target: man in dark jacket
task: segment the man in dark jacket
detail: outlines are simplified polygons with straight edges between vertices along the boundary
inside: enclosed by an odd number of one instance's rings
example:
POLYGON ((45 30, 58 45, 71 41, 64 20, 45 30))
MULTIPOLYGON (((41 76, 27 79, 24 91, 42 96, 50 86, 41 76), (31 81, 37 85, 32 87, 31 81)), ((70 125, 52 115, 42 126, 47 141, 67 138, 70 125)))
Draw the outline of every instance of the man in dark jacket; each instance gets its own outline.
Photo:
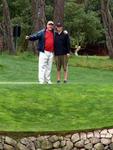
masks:
POLYGON ((27 39, 31 41, 39 40, 38 44, 39 58, 39 83, 42 84, 46 83, 51 84, 51 80, 50 77, 52 66, 53 58, 54 54, 53 56, 54 48, 54 35, 53 28, 54 24, 53 21, 48 21, 46 28, 47 29, 44 29, 29 36, 26 36, 26 40, 27 39))
POLYGON ((70 54, 69 55, 70 51, 70 41, 69 36, 67 31, 63 31, 63 25, 59 22, 58 24, 57 22, 56 28, 57 32, 55 34, 55 57, 57 69, 57 83, 60 83, 61 69, 61 67, 63 67, 64 73, 64 83, 67 83, 68 73, 68 58, 70 54))

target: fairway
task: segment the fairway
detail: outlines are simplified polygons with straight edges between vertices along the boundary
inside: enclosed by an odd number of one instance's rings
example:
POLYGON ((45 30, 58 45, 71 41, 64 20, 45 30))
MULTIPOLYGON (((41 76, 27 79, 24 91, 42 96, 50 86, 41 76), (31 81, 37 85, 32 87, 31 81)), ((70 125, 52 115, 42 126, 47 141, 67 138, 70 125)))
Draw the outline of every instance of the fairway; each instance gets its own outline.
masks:
POLYGON ((69 65, 69 80, 67 84, 56 84, 56 71, 55 64, 53 64, 52 77, 53 85, 39 85, 37 81, 37 73, 38 69, 37 64, 37 58, 32 55, 15 56, 1 55, 0 58, 0 130, 3 131, 60 131, 67 131, 87 129, 107 127, 113 126, 113 89, 112 82, 113 80, 112 61, 110 61, 106 58, 104 59, 93 57, 95 58, 78 57, 74 57, 70 58, 69 65), (104 64, 103 67, 99 68, 100 64, 104 64), (93 66, 89 65, 93 63, 93 66), (95 62, 96 64, 94 68, 95 62))

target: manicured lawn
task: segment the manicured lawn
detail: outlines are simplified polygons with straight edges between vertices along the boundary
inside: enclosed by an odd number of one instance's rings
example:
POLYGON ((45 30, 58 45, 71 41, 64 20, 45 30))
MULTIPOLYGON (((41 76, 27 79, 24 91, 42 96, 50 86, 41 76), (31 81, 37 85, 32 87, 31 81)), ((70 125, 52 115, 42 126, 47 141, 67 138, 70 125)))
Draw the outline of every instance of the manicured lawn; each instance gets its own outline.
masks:
POLYGON ((87 57, 71 57, 69 64, 69 83, 57 85, 56 82, 56 72, 55 65, 53 65, 52 77, 53 85, 39 85, 38 83, 34 84, 9 84, 8 82, 37 82, 37 58, 31 55, 25 54, 27 55, 16 56, 12 56, 4 55, 0 56, 0 130, 3 131, 64 131, 77 130, 95 128, 108 127, 113 126, 113 88, 112 84, 113 78, 113 62, 107 58, 99 57, 89 57, 87 60, 87 57), (3 82, 7 82, 7 84, 3 84, 3 82))

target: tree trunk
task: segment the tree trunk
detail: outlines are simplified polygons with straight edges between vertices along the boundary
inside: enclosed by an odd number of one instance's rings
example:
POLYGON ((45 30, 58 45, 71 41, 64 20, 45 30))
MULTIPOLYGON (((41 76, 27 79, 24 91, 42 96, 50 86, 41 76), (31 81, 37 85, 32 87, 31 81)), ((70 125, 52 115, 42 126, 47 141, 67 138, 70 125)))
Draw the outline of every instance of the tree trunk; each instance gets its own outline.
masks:
POLYGON ((2 53, 3 45, 3 30, 0 22, 0 53, 2 53))
POLYGON ((65 0, 54 0, 54 21, 55 25, 57 22, 61 22, 63 25, 64 13, 64 6, 65 0))
POLYGON ((8 49, 10 54, 15 54, 15 50, 13 38, 13 31, 11 23, 10 14, 8 5, 7 0, 2 0, 3 6, 3 15, 4 21, 3 19, 4 25, 4 32, 5 30, 4 35, 4 40, 6 41, 4 41, 6 45, 7 50, 8 49))
POLYGON ((32 30, 37 31, 45 27, 45 19, 46 21, 45 16, 45 0, 32 0, 32 13, 33 27, 34 29, 32 30))
MULTIPOLYGON (((39 31, 40 30, 44 28, 45 26, 46 17, 45 16, 45 0, 34 0, 30 1, 32 2, 32 14, 33 28, 33 32, 39 31)), ((36 47, 37 43, 36 44, 32 42, 32 47, 34 51, 34 53, 37 53, 37 45, 36 47)))
POLYGON ((113 19, 109 8, 110 2, 110 0, 101 0, 101 10, 103 22, 105 30, 106 41, 107 49, 108 47, 109 56, 112 60, 113 58, 113 19))

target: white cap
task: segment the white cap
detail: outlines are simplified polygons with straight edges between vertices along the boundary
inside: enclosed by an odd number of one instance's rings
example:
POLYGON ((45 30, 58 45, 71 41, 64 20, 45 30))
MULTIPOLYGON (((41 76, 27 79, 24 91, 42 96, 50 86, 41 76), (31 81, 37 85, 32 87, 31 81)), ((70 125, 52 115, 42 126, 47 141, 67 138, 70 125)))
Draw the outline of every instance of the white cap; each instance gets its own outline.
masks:
POLYGON ((49 21, 48 20, 47 25, 51 24, 54 25, 54 22, 53 21, 49 21))

